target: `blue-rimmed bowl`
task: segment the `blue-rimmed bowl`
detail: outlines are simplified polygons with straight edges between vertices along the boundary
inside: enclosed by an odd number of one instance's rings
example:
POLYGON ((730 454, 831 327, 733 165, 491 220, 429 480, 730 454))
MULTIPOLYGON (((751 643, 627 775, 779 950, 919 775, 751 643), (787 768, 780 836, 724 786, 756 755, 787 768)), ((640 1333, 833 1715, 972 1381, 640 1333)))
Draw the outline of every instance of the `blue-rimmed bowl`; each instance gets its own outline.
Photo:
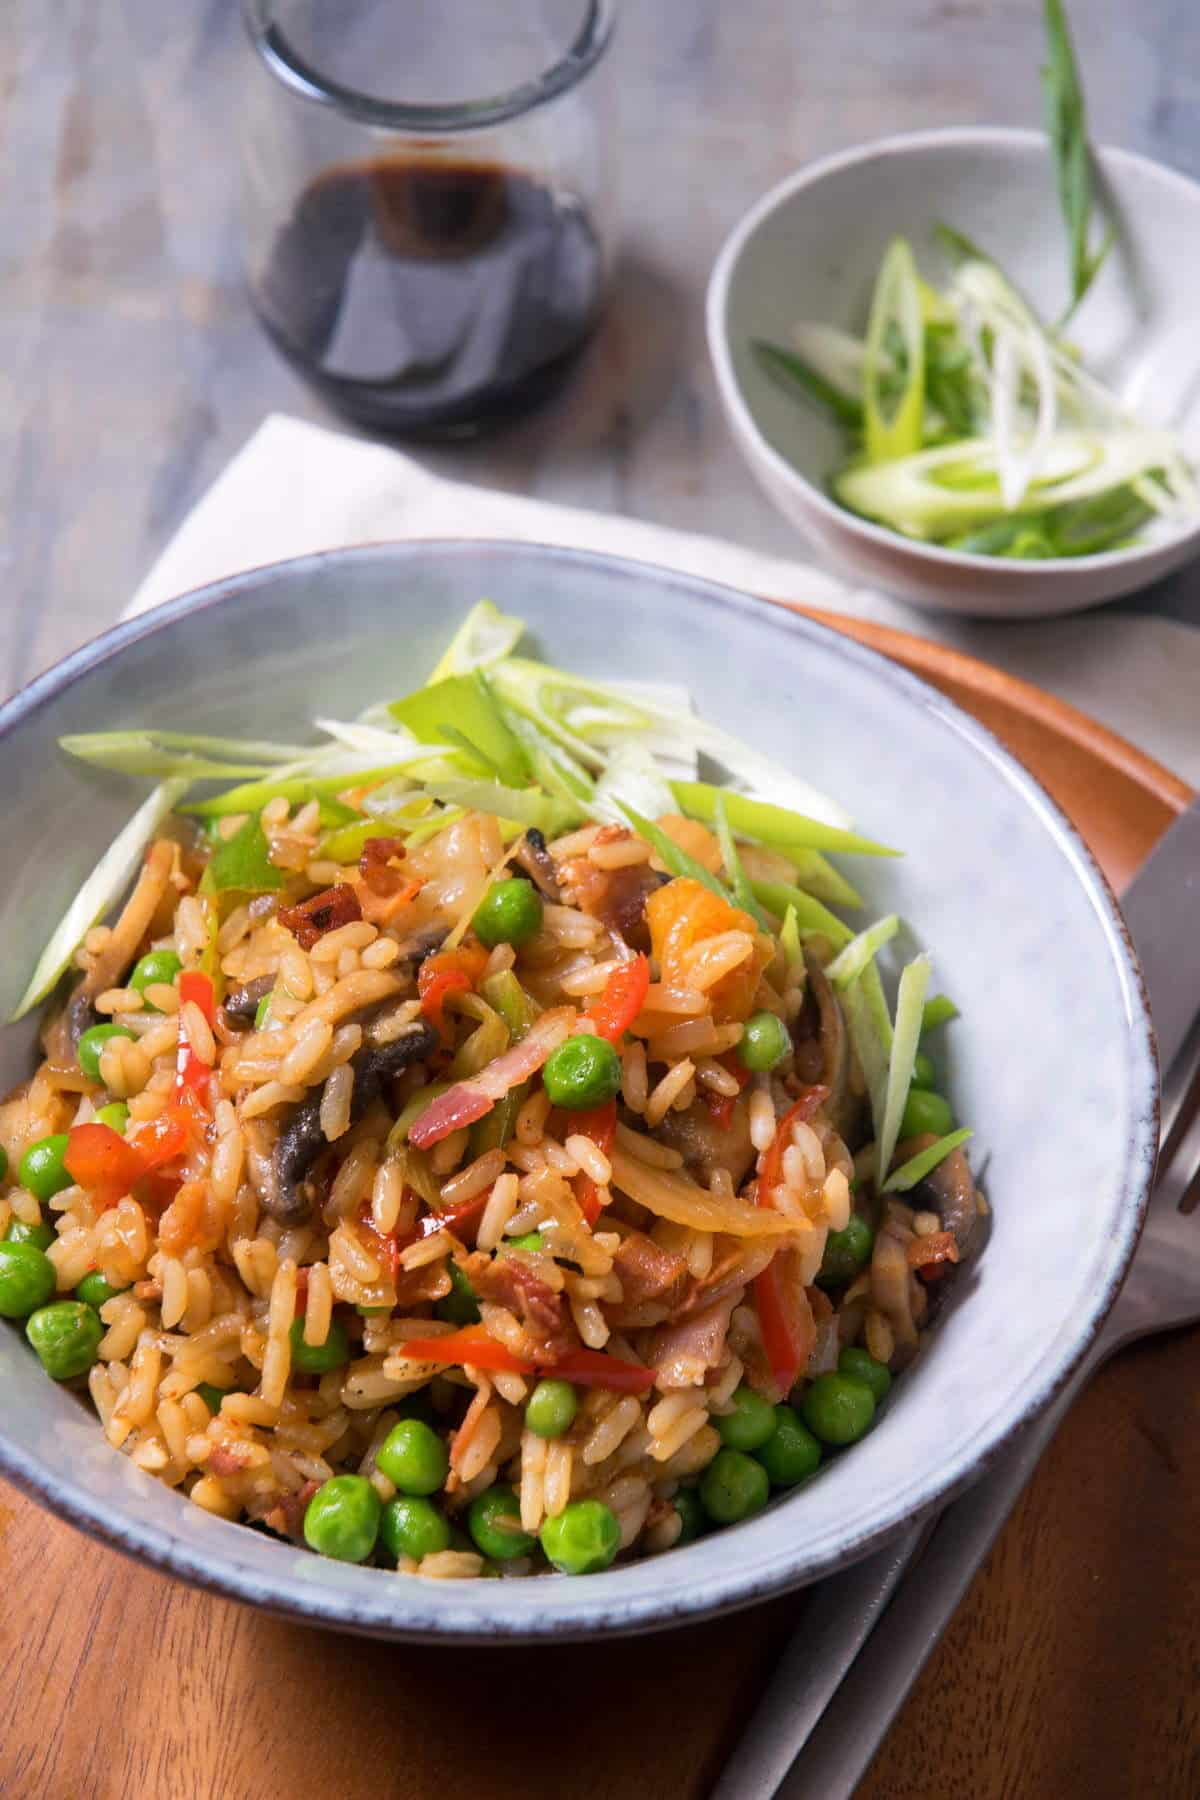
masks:
MULTIPOLYGON (((903 845, 904 859, 855 865, 869 907, 911 920, 905 955, 919 942, 933 951, 936 981, 963 1009, 946 1051, 956 1112, 974 1124, 993 1216, 989 1240, 915 1366, 899 1381, 873 1433, 802 1489, 748 1522, 669 1553, 587 1578, 434 1583, 331 1562, 202 1512, 109 1448, 87 1403, 47 1379, 16 1326, 0 1326, 0 1469, 69 1521, 167 1572, 307 1621, 393 1637, 564 1638, 659 1628, 802 1584, 851 1562, 970 1481, 997 1447, 1051 1398, 1100 1326, 1135 1244, 1155 1157, 1156 1077, 1150 1029, 1136 966, 1111 896, 1078 837, 1033 780, 986 731, 922 682, 822 626, 700 580, 620 560, 531 546, 432 542, 336 551, 254 571, 179 599, 96 640, 0 708, 0 840, 6 847, 3 992, 7 1012, 23 987, 48 928, 133 806, 131 784, 69 763, 55 748, 59 734, 140 723, 286 739, 317 712, 341 716, 416 684, 433 665, 452 628, 481 595, 526 618, 547 658, 593 676, 651 675, 687 684, 700 710, 836 794, 868 833, 903 845)), ((31 1069, 36 1027, 29 1021, 2 1034, 0 1081, 13 1086, 31 1069)))

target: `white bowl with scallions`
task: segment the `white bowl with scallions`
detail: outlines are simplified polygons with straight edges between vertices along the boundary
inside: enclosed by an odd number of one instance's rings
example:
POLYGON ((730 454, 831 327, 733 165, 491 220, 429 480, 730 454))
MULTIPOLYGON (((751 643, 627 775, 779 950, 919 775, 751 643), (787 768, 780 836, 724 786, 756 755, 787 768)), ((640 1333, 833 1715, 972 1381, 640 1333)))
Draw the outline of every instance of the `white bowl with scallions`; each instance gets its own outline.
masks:
POLYGON ((769 495, 819 552, 839 570, 932 609, 1028 618, 1074 611, 1133 592, 1171 572, 1200 551, 1200 337, 1195 298, 1200 279, 1200 186, 1170 169, 1120 149, 1093 151, 1093 216, 1083 254, 1100 264, 1072 309, 1073 249, 1062 215, 1052 148, 1038 131, 942 129, 882 140, 802 169, 763 198, 734 230, 718 258, 708 292, 708 340, 723 403, 739 447, 769 495))

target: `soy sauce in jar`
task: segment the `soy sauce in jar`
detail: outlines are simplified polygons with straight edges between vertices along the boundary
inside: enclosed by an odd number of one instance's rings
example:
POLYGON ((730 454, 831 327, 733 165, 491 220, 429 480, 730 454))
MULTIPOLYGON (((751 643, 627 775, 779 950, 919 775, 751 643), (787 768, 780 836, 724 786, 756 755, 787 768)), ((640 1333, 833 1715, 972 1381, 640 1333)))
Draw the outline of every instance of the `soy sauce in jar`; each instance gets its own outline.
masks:
POLYGON ((580 201, 522 170, 496 163, 405 156, 344 165, 326 171, 304 191, 276 237, 254 297, 264 322, 285 354, 334 406, 369 427, 402 435, 464 435, 523 413, 556 391, 577 359, 598 319, 602 275, 600 241, 580 201))

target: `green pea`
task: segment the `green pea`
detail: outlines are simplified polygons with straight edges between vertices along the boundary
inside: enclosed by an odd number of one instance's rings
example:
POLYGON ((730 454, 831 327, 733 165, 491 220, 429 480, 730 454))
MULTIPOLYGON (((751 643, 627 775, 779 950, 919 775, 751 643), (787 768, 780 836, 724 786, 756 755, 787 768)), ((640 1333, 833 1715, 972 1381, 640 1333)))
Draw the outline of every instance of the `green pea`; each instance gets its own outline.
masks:
POLYGON ((200 1383, 194 1391, 200 1396, 211 1413, 218 1414, 226 1391, 210 1383, 200 1383))
POLYGON ((419 1496, 398 1495, 383 1508, 379 1537, 387 1550, 396 1561, 403 1555, 420 1561, 424 1556, 446 1550, 451 1543, 451 1530, 445 1518, 429 1500, 419 1496))
POLYGON ((790 1035, 782 1021, 773 1012, 761 1011, 748 1018, 737 1048, 737 1056, 743 1067, 754 1072, 767 1072, 779 1065, 792 1050, 790 1035))
POLYGON ((76 1301, 60 1301, 43 1307, 31 1315, 26 1324, 26 1335, 48 1374, 56 1380, 66 1381, 85 1373, 95 1361, 97 1348, 106 1330, 93 1308, 76 1301))
POLYGON ((267 1024, 273 992, 264 995, 257 1005, 254 1018, 254 1030, 261 1031, 267 1024))
POLYGON ((327 1480, 312 1497, 305 1512, 303 1527, 305 1540, 314 1551, 340 1561, 360 1564, 372 1554, 379 1533, 382 1505, 376 1490, 365 1477, 345 1473, 327 1480))
POLYGON ((570 1502, 559 1515, 545 1520, 540 1530, 540 1542, 547 1558, 555 1568, 566 1575, 584 1575, 599 1572, 610 1566, 618 1552, 620 1541, 620 1524, 610 1508, 595 1499, 570 1502))
POLYGON ((936 1070, 933 1061, 926 1053, 917 1051, 911 1085, 918 1089, 934 1089, 936 1085, 936 1070))
POLYGON ((875 1410, 875 1400, 871 1389, 861 1381, 842 1373, 825 1373, 816 1377, 804 1396, 801 1409, 805 1423, 822 1443, 836 1447, 845 1447, 859 1440, 871 1426, 875 1410))
POLYGON ((732 1397, 733 1412, 713 1419, 723 1444, 735 1450, 746 1452, 754 1451, 767 1441, 775 1427, 775 1407, 751 1388, 743 1385, 737 1388, 732 1397))
POLYGON ((95 1122, 102 1124, 124 1136, 129 1118, 129 1107, 124 1101, 113 1101, 98 1109, 95 1114, 95 1122))
POLYGON ((774 1427, 772 1434, 756 1452, 756 1457, 765 1470, 772 1486, 778 1488, 791 1488, 805 1481, 816 1471, 821 1459, 821 1448, 817 1439, 800 1420, 790 1406, 780 1404, 774 1410, 774 1427))
POLYGON ((541 929, 543 918, 543 902, 531 882, 522 878, 508 878, 492 884, 473 915, 472 926, 476 935, 485 946, 491 948, 501 943, 509 943, 515 946, 523 945, 541 929))
POLYGON ((80 1035, 77 1048, 78 1061, 83 1072, 95 1081, 100 1079, 100 1058, 111 1041, 118 1037, 132 1039, 136 1035, 126 1027, 104 1022, 91 1027, 80 1035))
POLYGON ((476 1548, 484 1555, 499 1561, 512 1560, 530 1554, 538 1539, 520 1528, 520 1506, 512 1489, 501 1486, 493 1486, 475 1497, 468 1508, 467 1524, 476 1548))
POLYGON ((420 1496, 429 1495, 442 1487, 449 1469, 446 1443, 430 1425, 417 1418, 407 1418, 394 1425, 376 1454, 376 1465, 402 1493, 420 1496))
POLYGON ((476 1293, 468 1277, 459 1265, 451 1261, 448 1265, 448 1272, 451 1284, 451 1292, 437 1301, 434 1310, 437 1318, 462 1326, 479 1322, 480 1315, 476 1293))
POLYGON ((541 1438, 551 1439, 560 1437, 569 1429, 575 1418, 578 1402, 574 1387, 565 1380, 549 1378, 538 1382, 526 1402, 525 1421, 528 1428, 541 1438))
POLYGON ((745 1453, 726 1447, 719 1451, 702 1476, 699 1486, 700 1499, 709 1518, 717 1524, 726 1525, 744 1520, 762 1508, 769 1496, 768 1476, 761 1464, 745 1453))
POLYGON ((97 1310, 110 1299, 121 1293, 127 1291, 127 1287, 112 1286, 97 1270, 84 1275, 76 1287, 75 1294, 76 1298, 97 1310))
POLYGON ((68 1135, 60 1132, 37 1141, 24 1152, 19 1165, 19 1180, 36 1198, 45 1201, 72 1185, 72 1178, 65 1166, 64 1159, 68 1144, 68 1135))
POLYGON ((57 1235, 52 1225, 39 1220, 36 1224, 28 1224, 15 1218, 10 1221, 4 1240, 10 1243, 27 1243, 44 1252, 55 1243, 57 1235))
POLYGON ((55 1291, 56 1279, 54 1267, 42 1249, 31 1243, 13 1242, 7 1239, 0 1243, 0 1316, 12 1319, 26 1318, 49 1300, 55 1291))
POLYGON ((342 1366, 350 1360, 350 1350, 345 1331, 337 1321, 331 1321, 326 1339, 318 1345, 309 1345, 304 1341, 305 1319, 298 1316, 289 1328, 292 1366, 295 1370, 307 1374, 323 1374, 342 1366))
POLYGON ((504 1240, 498 1248, 499 1252, 510 1251, 518 1251, 539 1252, 544 1249, 544 1239, 540 1231, 536 1230, 504 1240))
POLYGON ((683 1545, 699 1537, 707 1529, 708 1521, 696 1487, 682 1488, 674 1495, 673 1504, 682 1521, 682 1529, 676 1541, 676 1545, 683 1545))
POLYGON ((943 1096, 931 1090, 915 1087, 910 1089, 901 1121, 900 1135, 902 1139, 922 1134, 931 1134, 936 1137, 944 1136, 953 1129, 953 1114, 949 1104, 943 1096))
MULTIPOLYGON (((172 985, 182 966, 181 959, 173 950, 162 949, 148 952, 140 958, 129 978, 128 985, 144 995, 147 987, 157 985, 172 985)), ((147 1001, 147 1010, 154 1011, 160 1010, 147 1001)))
POLYGON ((604 1104, 617 1094, 621 1081, 621 1061, 611 1042, 589 1033, 578 1033, 569 1037, 552 1052, 543 1069, 543 1084, 552 1104, 568 1110, 589 1109, 604 1104))
POLYGON ((865 1349, 858 1347, 847 1347, 841 1351, 838 1361, 838 1369, 841 1374, 861 1382, 870 1389, 876 1404, 885 1398, 892 1384, 892 1377, 886 1365, 873 1358, 865 1349))
POLYGON ((852 1212, 843 1230, 828 1233, 817 1283, 823 1287, 841 1286, 850 1283, 870 1260, 874 1241, 874 1232, 867 1220, 857 1213, 852 1212))

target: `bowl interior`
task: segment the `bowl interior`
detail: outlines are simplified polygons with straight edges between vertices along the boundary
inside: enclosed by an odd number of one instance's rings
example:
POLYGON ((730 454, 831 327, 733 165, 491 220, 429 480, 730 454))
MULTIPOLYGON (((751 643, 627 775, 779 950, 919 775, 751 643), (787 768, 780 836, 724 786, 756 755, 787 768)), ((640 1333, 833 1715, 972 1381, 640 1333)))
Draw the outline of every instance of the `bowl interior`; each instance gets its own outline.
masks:
MULTIPOLYGON (((903 860, 855 863, 870 909, 901 912, 905 957, 920 943, 934 952, 936 986, 953 994, 964 1014, 940 1046, 957 1114, 972 1123, 994 1213, 990 1241, 915 1369, 898 1383, 875 1432, 810 1485, 746 1524, 663 1557, 580 1581, 421 1583, 334 1564, 204 1514, 109 1450, 88 1407, 44 1378, 16 1327, 0 1327, 0 1462, 68 1516, 162 1566, 239 1596, 353 1628, 390 1634, 533 1635, 647 1628, 803 1581, 851 1559, 967 1477, 988 1450, 1047 1397, 1091 1334, 1132 1248, 1153 1154, 1154 1076, 1146 1015, 1109 898, 1077 841, 1038 788, 981 728, 915 679, 820 626, 705 583, 610 559, 520 546, 415 544, 329 554, 255 572, 118 629, 30 688, 0 714, 0 828, 9 855, 0 915, 7 939, 3 999, 11 1006, 48 928, 133 804, 131 784, 71 765, 54 748, 59 733, 140 722, 283 737, 320 712, 344 715, 419 683, 466 609, 482 594, 527 618, 549 658, 598 677, 651 672, 686 682, 701 710, 838 795, 866 831, 904 846, 903 860)), ((28 1021, 0 1039, 0 1077, 6 1089, 29 1071, 35 1031, 28 1021)))
MULTIPOLYGON (((1060 317, 1068 299, 1066 243, 1050 154, 1041 134, 1012 131, 944 131, 890 140, 804 171, 766 197, 745 223, 730 269, 723 325, 736 383, 760 433, 794 470, 820 489, 845 456, 843 435, 817 409, 789 397, 766 375, 749 350, 755 337, 790 345, 792 325, 800 319, 828 322, 862 334, 874 280, 888 242, 897 235, 909 238, 921 270, 939 283, 949 267, 932 237, 932 226, 943 221, 966 233, 1001 264, 1046 319, 1060 317)), ((1195 456, 1200 450, 1200 343, 1194 327, 1194 284, 1200 272, 1200 187, 1166 169, 1121 152, 1102 152, 1099 186, 1116 228, 1115 247, 1069 330, 1090 368, 1117 389, 1145 422, 1172 425, 1195 456)))

